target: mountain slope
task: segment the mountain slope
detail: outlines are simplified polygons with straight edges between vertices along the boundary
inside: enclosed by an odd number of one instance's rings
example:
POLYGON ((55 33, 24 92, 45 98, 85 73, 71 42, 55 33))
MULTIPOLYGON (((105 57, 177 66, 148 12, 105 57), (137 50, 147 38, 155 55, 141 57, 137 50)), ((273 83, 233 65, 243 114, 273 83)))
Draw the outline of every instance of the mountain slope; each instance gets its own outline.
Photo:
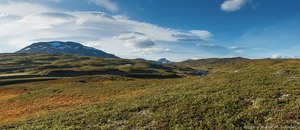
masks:
POLYGON ((242 63, 247 63, 253 61, 250 59, 239 57, 234 57, 232 58, 212 58, 206 59, 190 60, 174 63, 172 64, 179 66, 185 66, 196 69, 201 69, 218 68, 225 68, 226 66, 229 67, 241 67, 242 63), (236 64, 241 64, 239 65, 234 65, 236 64))
POLYGON ((112 54, 109 54, 105 52, 91 47, 83 46, 82 44, 74 42, 65 42, 57 41, 54 41, 50 42, 42 42, 34 43, 16 52, 17 53, 36 53, 55 54, 70 54, 74 55, 91 56, 106 58, 118 58, 118 57, 112 54))
MULTIPOLYGON (((112 75, 129 77, 138 78, 170 78, 179 77, 175 75, 185 75, 185 73, 192 70, 188 68, 179 67, 167 64, 162 64, 154 63, 146 61, 125 59, 117 58, 119 59, 109 59, 105 58, 93 57, 71 55, 55 54, 57 55, 49 54, 20 53, 15 54, 0 54, 0 87, 2 78, 1 75, 10 75, 18 73, 23 73, 31 75, 34 77, 48 76, 53 77, 72 77, 88 75, 112 75)), ((28 75, 24 76, 28 78, 28 75)), ((29 78, 33 78, 30 75, 29 78)))

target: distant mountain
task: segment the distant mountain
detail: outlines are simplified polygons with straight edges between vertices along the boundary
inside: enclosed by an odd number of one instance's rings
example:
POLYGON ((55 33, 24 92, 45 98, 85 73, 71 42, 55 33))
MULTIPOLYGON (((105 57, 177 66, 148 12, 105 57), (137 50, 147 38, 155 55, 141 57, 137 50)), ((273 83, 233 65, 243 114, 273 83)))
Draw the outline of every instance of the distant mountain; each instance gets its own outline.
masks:
POLYGON ((52 41, 50 42, 42 42, 34 43, 16 52, 17 53, 36 53, 55 54, 68 54, 75 55, 88 56, 92 56, 106 58, 118 58, 118 57, 112 54, 109 54, 103 51, 90 47, 85 46, 79 43, 73 42, 66 42, 56 41, 52 41))
POLYGON ((162 58, 157 61, 158 62, 164 64, 172 62, 170 61, 165 58, 162 58))
POLYGON ((146 61, 154 63, 161 64, 171 63, 172 62, 166 59, 167 58, 162 58, 156 61, 154 60, 148 60, 141 58, 136 58, 136 60, 139 60, 146 61))
POLYGON ((136 58, 135 60, 148 61, 146 59, 142 58, 136 58))

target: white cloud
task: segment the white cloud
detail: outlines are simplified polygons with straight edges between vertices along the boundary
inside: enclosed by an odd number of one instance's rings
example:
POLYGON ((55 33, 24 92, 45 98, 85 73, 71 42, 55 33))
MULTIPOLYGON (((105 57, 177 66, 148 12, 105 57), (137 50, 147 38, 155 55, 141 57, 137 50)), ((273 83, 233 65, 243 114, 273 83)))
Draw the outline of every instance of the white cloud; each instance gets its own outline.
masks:
POLYGON ((212 36, 213 36, 210 32, 203 30, 189 30, 187 31, 178 31, 173 33, 172 36, 176 38, 178 40, 176 41, 186 42, 197 43, 205 41, 209 41, 212 36))
POLYGON ((224 11, 230 12, 235 11, 242 9, 249 0, 226 0, 225 2, 221 4, 221 9, 224 11))
POLYGON ((224 46, 213 44, 209 44, 205 43, 205 44, 200 43, 200 44, 195 45, 199 48, 206 48, 210 50, 215 50, 219 53, 231 53, 242 54, 245 50, 249 49, 248 47, 234 46, 224 46))
POLYGON ((0 18, 2 18, 8 16, 6 13, 0 13, 0 18))
POLYGON ((197 43, 205 41, 209 41, 213 35, 209 32, 204 30, 190 30, 186 31, 179 31, 173 32, 172 36, 177 39, 176 40, 176 41, 192 43, 197 43))
POLYGON ((88 2, 93 3, 106 9, 112 12, 117 12, 119 9, 118 5, 114 2, 113 2, 110 0, 88 0, 88 2))
POLYGON ((118 36, 114 37, 116 39, 121 41, 119 42, 123 42, 125 43, 127 47, 140 48, 150 48, 154 46, 155 46, 155 40, 150 38, 144 34, 135 32, 128 32, 124 33, 118 36))
POLYGON ((282 58, 282 56, 277 54, 274 54, 270 57, 273 59, 278 59, 282 58))
POLYGON ((285 55, 278 54, 274 54, 270 57, 273 59, 299 59, 300 57, 299 56, 285 55))
POLYGON ((250 49, 248 47, 234 46, 231 46, 227 47, 227 49, 232 50, 237 50, 250 49))
POLYGON ((216 45, 217 44, 210 44, 204 43, 206 44, 197 44, 196 46, 200 48, 204 48, 202 47, 207 48, 219 48, 226 49, 224 47, 216 45))
POLYGON ((211 40, 209 39, 213 36, 210 32, 203 30, 191 30, 190 32, 196 36, 202 39, 207 40, 211 40))
POLYGON ((167 53, 171 50, 168 48, 148 48, 144 49, 135 49, 132 51, 144 54, 149 54, 156 53, 160 54, 165 53, 167 53))
MULTIPOLYGON (((43 5, 33 3, 23 2, 6 2, 8 3, 4 3, 0 4, 0 13, 3 14, 17 16, 25 16, 30 15, 36 13, 52 11, 55 10, 51 8, 43 5)), ((57 9, 56 11, 58 11, 57 9)))

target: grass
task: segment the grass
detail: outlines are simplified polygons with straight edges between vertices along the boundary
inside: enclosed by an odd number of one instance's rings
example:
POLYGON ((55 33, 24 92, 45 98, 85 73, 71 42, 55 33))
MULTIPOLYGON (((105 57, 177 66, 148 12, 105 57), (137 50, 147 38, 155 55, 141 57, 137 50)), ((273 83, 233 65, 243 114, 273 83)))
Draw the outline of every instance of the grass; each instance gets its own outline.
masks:
MULTIPOLYGON (((182 72, 186 70, 173 65, 162 65, 148 62, 139 60, 119 59, 106 59, 94 57, 75 56, 69 55, 58 55, 36 54, 0 54, 0 75, 6 74, 23 73, 27 73, 37 75, 46 76, 50 73, 54 71, 74 71, 83 73, 97 71, 113 70, 117 70, 125 72, 131 74, 141 74, 146 73, 164 75, 181 74, 178 72, 182 72)), ((108 75, 111 72, 107 71, 108 75)))
MULTIPOLYGON (((287 60, 275 60, 265 59, 263 60, 247 60, 223 63, 223 62, 213 64, 213 68, 208 76, 204 77, 199 77, 185 76, 181 78, 171 79, 139 79, 113 75, 109 76, 86 76, 65 78, 61 78, 57 80, 18 84, 11 85, 0 87, 0 128, 5 129, 244 129, 259 126, 278 128, 289 127, 297 129, 300 124, 300 67, 300 60, 289 59, 287 60), (282 75, 275 75, 279 70, 290 70, 282 75), (87 83, 74 82, 78 80, 83 80, 87 83)), ((189 67, 200 68, 209 66, 209 64, 203 65, 190 64, 189 67)), ((179 65, 174 67, 176 68, 185 67, 179 65)), ((149 63, 147 67, 152 66, 149 63)))

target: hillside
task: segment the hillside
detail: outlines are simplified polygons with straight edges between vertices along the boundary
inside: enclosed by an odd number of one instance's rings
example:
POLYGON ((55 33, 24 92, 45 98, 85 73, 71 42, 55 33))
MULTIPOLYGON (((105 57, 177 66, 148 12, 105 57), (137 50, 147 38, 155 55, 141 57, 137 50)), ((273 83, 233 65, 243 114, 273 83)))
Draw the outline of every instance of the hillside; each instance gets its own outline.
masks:
POLYGON ((58 54, 54 55, 46 54, 38 54, 24 53, 20 54, 16 54, 0 54, 0 78, 0 85, 7 84, 12 84, 6 82, 15 80, 23 82, 19 80, 26 78, 33 80, 32 81, 40 79, 44 80, 49 79, 49 80, 66 77, 86 76, 97 75, 110 75, 127 77, 138 78, 178 78, 185 75, 189 71, 193 69, 186 67, 179 67, 172 65, 166 65, 140 60, 136 60, 113 58, 104 58, 92 57, 69 55, 64 55, 58 54))
POLYGON ((206 69, 211 69, 215 68, 224 67, 224 65, 230 66, 234 66, 234 64, 240 64, 242 63, 251 61, 252 60, 240 57, 236 57, 232 58, 211 58, 207 59, 189 60, 181 62, 174 63, 175 65, 184 66, 188 66, 193 68, 206 69))
POLYGON ((163 65, 151 63, 139 60, 113 59, 104 59, 92 57, 83 57, 63 55, 28 54, 22 58, 15 54, 1 54, 0 59, 2 77, 17 77, 19 73, 34 75, 47 75, 55 70, 74 70, 78 71, 99 70, 107 68, 120 70, 127 73, 131 72, 154 72, 161 75, 168 74, 182 75, 181 78, 136 78, 128 76, 111 74, 103 75, 87 75, 67 77, 44 81, 7 85, 0 87, 0 128, 5 129, 104 129, 244 129, 256 126, 271 126, 279 128, 283 126, 289 126, 296 129, 300 123, 299 109, 300 89, 300 60, 294 59, 273 59, 250 60, 225 59, 203 60, 163 65), (184 74, 192 68, 209 68, 209 75, 202 77, 196 77, 184 74))

